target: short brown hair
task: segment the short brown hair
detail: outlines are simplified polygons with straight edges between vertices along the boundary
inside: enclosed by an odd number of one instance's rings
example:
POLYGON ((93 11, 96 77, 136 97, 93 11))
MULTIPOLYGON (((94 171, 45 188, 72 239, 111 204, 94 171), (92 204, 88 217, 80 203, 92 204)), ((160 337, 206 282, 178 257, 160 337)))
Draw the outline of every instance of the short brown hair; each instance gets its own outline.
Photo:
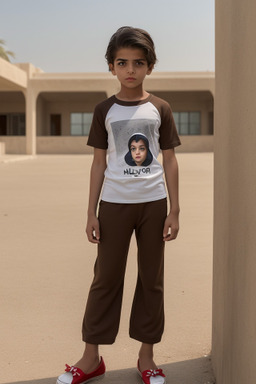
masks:
POLYGON ((127 47, 138 48, 142 49, 144 51, 148 66, 155 64, 157 60, 156 56, 154 43, 149 33, 144 30, 139 28, 135 28, 127 26, 125 26, 118 29, 112 36, 109 42, 106 52, 105 57, 109 65, 110 64, 114 64, 114 62, 117 50, 121 48, 127 47))

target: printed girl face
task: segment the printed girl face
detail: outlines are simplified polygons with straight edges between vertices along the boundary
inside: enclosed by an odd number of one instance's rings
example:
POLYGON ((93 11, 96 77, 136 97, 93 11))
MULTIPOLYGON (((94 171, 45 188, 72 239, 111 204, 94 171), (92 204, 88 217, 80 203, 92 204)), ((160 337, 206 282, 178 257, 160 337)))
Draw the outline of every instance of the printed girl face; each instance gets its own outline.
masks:
POLYGON ((133 140, 130 147, 131 154, 133 159, 137 166, 141 166, 142 164, 145 160, 147 156, 147 149, 145 145, 143 140, 139 140, 137 143, 135 140, 133 140))

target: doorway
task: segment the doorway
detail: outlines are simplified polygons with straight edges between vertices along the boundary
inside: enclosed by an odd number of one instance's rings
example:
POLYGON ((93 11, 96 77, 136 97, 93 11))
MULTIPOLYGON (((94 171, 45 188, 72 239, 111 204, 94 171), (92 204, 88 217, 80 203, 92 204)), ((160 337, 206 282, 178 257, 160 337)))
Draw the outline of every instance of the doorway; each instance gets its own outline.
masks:
POLYGON ((50 135, 53 136, 61 136, 61 114, 51 114, 50 117, 50 135))
POLYGON ((0 115, 0 136, 4 136, 7 135, 7 116, 5 115, 0 115))

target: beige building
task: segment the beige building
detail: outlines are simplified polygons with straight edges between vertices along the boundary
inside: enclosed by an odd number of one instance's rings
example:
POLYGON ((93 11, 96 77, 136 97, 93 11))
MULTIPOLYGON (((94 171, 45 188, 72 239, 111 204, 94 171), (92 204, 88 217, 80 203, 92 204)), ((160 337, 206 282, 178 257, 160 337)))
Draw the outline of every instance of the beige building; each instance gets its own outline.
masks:
MULTIPOLYGON (((8 154, 36 154, 85 153, 92 150, 85 145, 95 105, 101 101, 117 92, 119 88, 118 81, 109 73, 45 73, 31 64, 18 64, 14 65, 0 59, 0 141, 8 154)), ((190 151, 213 151, 213 111, 214 89, 214 74, 209 72, 205 73, 181 73, 155 72, 146 79, 145 88, 150 92, 167 100, 171 104, 183 145, 176 150, 185 152, 190 151)))

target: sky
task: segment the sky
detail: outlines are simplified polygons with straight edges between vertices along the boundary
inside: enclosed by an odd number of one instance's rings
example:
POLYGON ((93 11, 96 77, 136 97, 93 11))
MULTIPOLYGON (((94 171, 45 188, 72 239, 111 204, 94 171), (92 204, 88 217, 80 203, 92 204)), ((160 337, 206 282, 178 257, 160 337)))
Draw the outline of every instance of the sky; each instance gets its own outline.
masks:
POLYGON ((155 43, 158 62, 155 67, 155 71, 214 71, 214 43, 214 5, 214 0, 70 0, 0 0, 0 38, 6 41, 6 49, 15 52, 15 59, 11 59, 12 63, 29 62, 40 68, 45 72, 107 72, 108 68, 104 56, 110 37, 120 27, 126 25, 146 29, 152 37, 155 43))

